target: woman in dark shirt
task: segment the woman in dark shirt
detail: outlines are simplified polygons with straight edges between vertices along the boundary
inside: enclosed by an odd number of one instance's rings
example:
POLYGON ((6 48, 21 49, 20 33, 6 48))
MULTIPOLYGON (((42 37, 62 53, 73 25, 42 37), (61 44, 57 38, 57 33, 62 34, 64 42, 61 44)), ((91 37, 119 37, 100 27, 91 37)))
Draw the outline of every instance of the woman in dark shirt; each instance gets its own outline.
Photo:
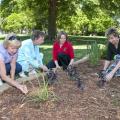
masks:
POLYGON ((113 60, 114 56, 118 54, 120 54, 120 39, 117 44, 117 48, 113 43, 109 42, 108 45, 107 56, 106 60, 110 61, 113 60))
POLYGON ((120 44, 119 35, 118 31, 114 28, 109 28, 106 32, 106 36, 108 40, 107 55, 104 65, 104 67, 101 73, 101 77, 102 79, 98 82, 103 86, 106 81, 110 81, 113 77, 114 76, 118 76, 120 75, 119 69, 120 67, 120 44), (114 60, 112 64, 110 64, 112 60, 114 60), (119 71, 119 75, 118 74, 119 71))

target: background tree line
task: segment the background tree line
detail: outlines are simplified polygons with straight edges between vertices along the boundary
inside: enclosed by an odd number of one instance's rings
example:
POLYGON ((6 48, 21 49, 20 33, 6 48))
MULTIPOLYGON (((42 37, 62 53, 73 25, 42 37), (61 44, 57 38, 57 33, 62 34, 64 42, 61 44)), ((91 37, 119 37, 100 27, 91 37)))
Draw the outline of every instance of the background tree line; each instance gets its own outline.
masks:
POLYGON ((112 26, 119 27, 119 19, 120 1, 118 0, 66 0, 17 0, 2 0, 0 6, 1 11, 0 14, 0 29, 6 32, 8 32, 13 31, 17 33, 22 33, 24 32, 28 33, 35 29, 39 29, 48 33, 49 39, 53 39, 55 36, 57 31, 63 30, 71 34, 88 35, 92 34, 103 35, 104 32, 107 28, 112 26))

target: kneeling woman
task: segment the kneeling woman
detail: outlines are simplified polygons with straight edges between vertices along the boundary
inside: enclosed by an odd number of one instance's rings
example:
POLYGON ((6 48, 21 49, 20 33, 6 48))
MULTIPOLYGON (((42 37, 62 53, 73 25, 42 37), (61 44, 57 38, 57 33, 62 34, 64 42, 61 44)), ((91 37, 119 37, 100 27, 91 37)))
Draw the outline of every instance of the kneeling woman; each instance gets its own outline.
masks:
POLYGON ((22 85, 15 81, 14 78, 15 74, 17 74, 22 71, 22 68, 20 64, 16 63, 17 55, 18 48, 21 46, 21 43, 17 38, 15 34, 8 34, 8 35, 4 41, 4 42, 0 44, 0 77, 2 80, 0 81, 2 86, 2 81, 4 81, 8 83, 8 84, 13 86, 20 90, 22 93, 26 94, 28 91, 25 85, 22 85), (9 74, 10 76, 10 77, 8 76, 9 74))
POLYGON ((66 68, 67 70, 68 65, 72 65, 74 60, 74 53, 72 45, 68 40, 67 34, 64 32, 60 32, 57 37, 57 39, 54 44, 53 46, 53 50, 52 57, 53 55, 53 60, 50 61, 47 66, 49 69, 52 68, 60 68, 61 65, 65 71, 66 68))

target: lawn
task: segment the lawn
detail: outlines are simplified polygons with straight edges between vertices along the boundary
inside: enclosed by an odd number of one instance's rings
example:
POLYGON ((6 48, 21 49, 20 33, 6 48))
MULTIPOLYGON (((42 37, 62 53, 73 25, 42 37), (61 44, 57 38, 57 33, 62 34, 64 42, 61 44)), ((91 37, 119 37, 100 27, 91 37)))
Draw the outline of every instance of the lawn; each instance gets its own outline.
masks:
MULTIPOLYGON (((87 45, 78 45, 80 44, 72 46, 74 47, 75 59, 75 61, 85 56, 85 54, 86 56, 88 51, 87 50, 87 45)), ((48 61, 52 59, 52 45, 42 45, 40 46, 40 50, 44 55, 44 60, 43 60, 45 64, 49 62, 48 61)), ((101 49, 106 46, 102 44, 98 44, 100 45, 100 49, 101 49)))
MULTIPOLYGON (((40 50, 44 55, 44 62, 45 64, 49 62, 48 61, 52 59, 52 45, 42 45, 40 46, 40 50)), ((75 56, 75 60, 79 59, 86 55, 87 53, 87 45, 75 45, 74 48, 75 56)))

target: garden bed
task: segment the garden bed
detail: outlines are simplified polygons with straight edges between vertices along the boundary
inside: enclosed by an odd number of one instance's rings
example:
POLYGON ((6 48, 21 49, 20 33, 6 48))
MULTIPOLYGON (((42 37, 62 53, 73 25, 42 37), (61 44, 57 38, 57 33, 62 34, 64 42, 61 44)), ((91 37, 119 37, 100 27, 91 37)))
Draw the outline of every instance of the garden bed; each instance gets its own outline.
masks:
MULTIPOLYGON (((58 76, 58 81, 56 81, 54 85, 50 86, 49 85, 49 90, 55 92, 53 93, 57 96, 56 99, 48 99, 47 101, 37 102, 32 102, 27 99, 29 95, 29 93, 27 96, 23 95, 20 91, 14 88, 11 88, 5 91, 0 97, 0 120, 120 120, 120 82, 119 78, 114 78, 109 84, 108 83, 104 89, 99 89, 96 85, 97 80, 98 82, 98 78, 96 74, 101 68, 102 70, 102 60, 100 66, 94 67, 92 66, 88 63, 81 64, 77 66, 77 69, 80 75, 82 80, 84 80, 86 86, 84 91, 80 91, 80 90, 77 86, 76 81, 70 81, 68 77, 65 72, 61 71, 59 71, 58 76)), ((37 80, 32 80, 32 84, 29 82, 26 83, 30 91, 30 92, 38 87, 37 80)), ((41 80, 42 82, 42 78, 40 78, 41 80)))

